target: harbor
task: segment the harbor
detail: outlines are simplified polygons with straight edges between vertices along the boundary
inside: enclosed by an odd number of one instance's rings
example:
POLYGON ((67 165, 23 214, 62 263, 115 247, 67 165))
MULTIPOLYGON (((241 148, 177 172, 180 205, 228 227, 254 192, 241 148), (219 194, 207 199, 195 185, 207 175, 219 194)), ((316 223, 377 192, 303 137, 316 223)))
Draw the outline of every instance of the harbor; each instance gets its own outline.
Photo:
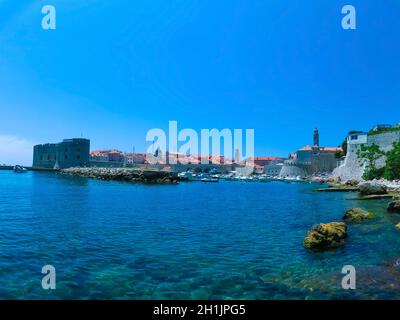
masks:
POLYGON ((328 187, 319 183, 244 182, 220 179, 218 183, 189 182, 149 184, 97 179, 54 172, 29 171, 24 174, 16 174, 11 171, 0 171, 0 212, 2 256, 0 267, 4 272, 0 282, 3 299, 253 299, 325 299, 399 298, 400 287, 398 266, 400 239, 396 224, 400 222, 400 215, 385 211, 391 199, 367 201, 358 200, 358 192, 315 192, 317 188, 328 187), (307 250, 302 246, 305 235, 314 224, 341 221, 345 211, 357 206, 375 214, 374 218, 361 223, 348 225, 348 238, 345 244, 335 250, 316 253, 307 250), (49 261, 57 267, 57 290, 44 292, 38 284, 35 275, 49 261), (344 263, 356 265, 360 279, 357 290, 351 293, 340 289, 341 269, 344 263))

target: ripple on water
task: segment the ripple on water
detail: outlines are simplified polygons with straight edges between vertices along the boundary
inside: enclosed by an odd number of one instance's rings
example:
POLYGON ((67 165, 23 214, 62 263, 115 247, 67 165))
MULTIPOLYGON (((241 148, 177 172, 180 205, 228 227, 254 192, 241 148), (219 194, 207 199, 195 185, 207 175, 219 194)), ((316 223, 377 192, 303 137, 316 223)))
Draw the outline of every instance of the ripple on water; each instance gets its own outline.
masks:
POLYGON ((12 172, 0 172, 0 273, 0 297, 14 299, 251 299, 334 299, 351 298, 392 299, 399 298, 399 258, 400 232, 393 227, 400 219, 394 215, 388 215, 385 210, 387 201, 358 201, 350 194, 314 193, 315 186, 307 184, 221 182, 212 186, 200 183, 183 183, 179 185, 146 185, 90 180, 45 173, 30 173, 15 176, 12 172), (376 213, 376 218, 368 222, 349 226, 349 239, 344 247, 326 253, 311 253, 303 248, 302 242, 308 229, 318 222, 341 221, 344 211, 352 207, 361 207, 376 213), (57 291, 45 291, 41 289, 41 266, 52 263, 57 269, 57 291), (357 290, 350 292, 341 289, 341 268, 349 263, 357 268, 357 290))

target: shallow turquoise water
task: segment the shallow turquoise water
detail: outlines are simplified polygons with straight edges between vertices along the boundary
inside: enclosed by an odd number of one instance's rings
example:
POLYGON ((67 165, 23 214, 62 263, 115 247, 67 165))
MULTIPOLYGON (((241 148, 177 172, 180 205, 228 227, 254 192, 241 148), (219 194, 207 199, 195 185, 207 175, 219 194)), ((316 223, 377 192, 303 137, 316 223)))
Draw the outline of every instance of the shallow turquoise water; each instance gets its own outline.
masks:
POLYGON ((392 215, 385 212, 386 201, 356 201, 353 193, 319 193, 312 191, 319 186, 307 184, 222 182, 213 184, 197 182, 174 185, 148 185, 101 181, 44 173, 17 174, 0 170, 0 298, 5 299, 259 299, 333 299, 368 298, 373 299, 400 298, 400 268, 396 262, 400 255, 400 233, 393 226, 400 221, 400 215, 392 215), (370 222, 349 226, 349 238, 345 246, 335 251, 320 253, 310 253, 303 248, 302 242, 308 229, 318 222, 340 221, 344 210, 358 206, 374 211, 378 217, 370 222), (54 265, 57 271, 57 290, 44 291, 41 287, 41 267, 48 264, 54 265), (355 266, 357 271, 357 289, 350 291, 341 290, 341 268, 349 264, 355 266))

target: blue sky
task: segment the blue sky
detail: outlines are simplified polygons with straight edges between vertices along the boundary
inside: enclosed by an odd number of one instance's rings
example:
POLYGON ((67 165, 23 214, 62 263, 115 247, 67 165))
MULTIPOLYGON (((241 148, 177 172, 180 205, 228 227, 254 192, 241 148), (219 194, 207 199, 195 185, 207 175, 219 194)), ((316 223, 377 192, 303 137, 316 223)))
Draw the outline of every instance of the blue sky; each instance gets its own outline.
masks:
POLYGON ((144 137, 150 128, 167 128, 169 120, 177 120, 179 128, 219 128, 255 128, 255 154, 283 156, 312 141, 313 127, 319 127, 322 145, 338 146, 348 131, 354 129, 367 130, 376 123, 400 123, 400 18, 400 0, 354 0, 346 1, 324 0, 257 1, 251 0, 162 0, 142 1, 68 0, 24 1, 0 0, 0 162, 16 162, 31 164, 31 146, 36 143, 56 142, 64 138, 85 136, 91 139, 92 149, 115 147, 129 152, 134 145, 137 151, 144 151, 148 145, 144 137), (57 31, 44 31, 41 27, 41 7, 48 3, 57 8, 57 31), (350 3, 357 8, 357 30, 342 30, 341 25, 341 7, 350 3))

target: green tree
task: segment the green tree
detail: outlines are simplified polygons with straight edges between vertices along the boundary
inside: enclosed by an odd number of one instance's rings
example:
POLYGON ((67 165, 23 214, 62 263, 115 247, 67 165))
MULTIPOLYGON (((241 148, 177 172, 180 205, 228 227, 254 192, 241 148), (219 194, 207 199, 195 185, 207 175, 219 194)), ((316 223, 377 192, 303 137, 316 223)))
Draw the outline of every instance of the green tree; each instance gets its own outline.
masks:
POLYGON ((390 180, 400 179, 400 141, 393 144, 393 149, 387 152, 386 154, 387 160, 386 158, 386 163, 384 175, 385 179, 390 180))
POLYGON ((339 150, 335 152, 335 158, 340 159, 345 156, 343 151, 341 150, 339 150))
POLYGON ((347 154, 347 138, 345 138, 341 145, 337 147, 342 149, 343 150, 339 150, 335 152, 335 158, 340 159, 346 156, 347 154))
POLYGON ((342 146, 343 154, 345 157, 347 154, 347 139, 345 139, 342 143, 341 148, 342 146))
POLYGON ((381 157, 385 155, 384 151, 380 150, 379 146, 375 144, 370 145, 372 146, 362 146, 357 152, 358 157, 362 159, 366 162, 366 168, 363 177, 366 180, 372 180, 376 178, 382 178, 385 172, 385 168, 379 168, 379 170, 376 166, 376 161, 380 159, 381 157))

